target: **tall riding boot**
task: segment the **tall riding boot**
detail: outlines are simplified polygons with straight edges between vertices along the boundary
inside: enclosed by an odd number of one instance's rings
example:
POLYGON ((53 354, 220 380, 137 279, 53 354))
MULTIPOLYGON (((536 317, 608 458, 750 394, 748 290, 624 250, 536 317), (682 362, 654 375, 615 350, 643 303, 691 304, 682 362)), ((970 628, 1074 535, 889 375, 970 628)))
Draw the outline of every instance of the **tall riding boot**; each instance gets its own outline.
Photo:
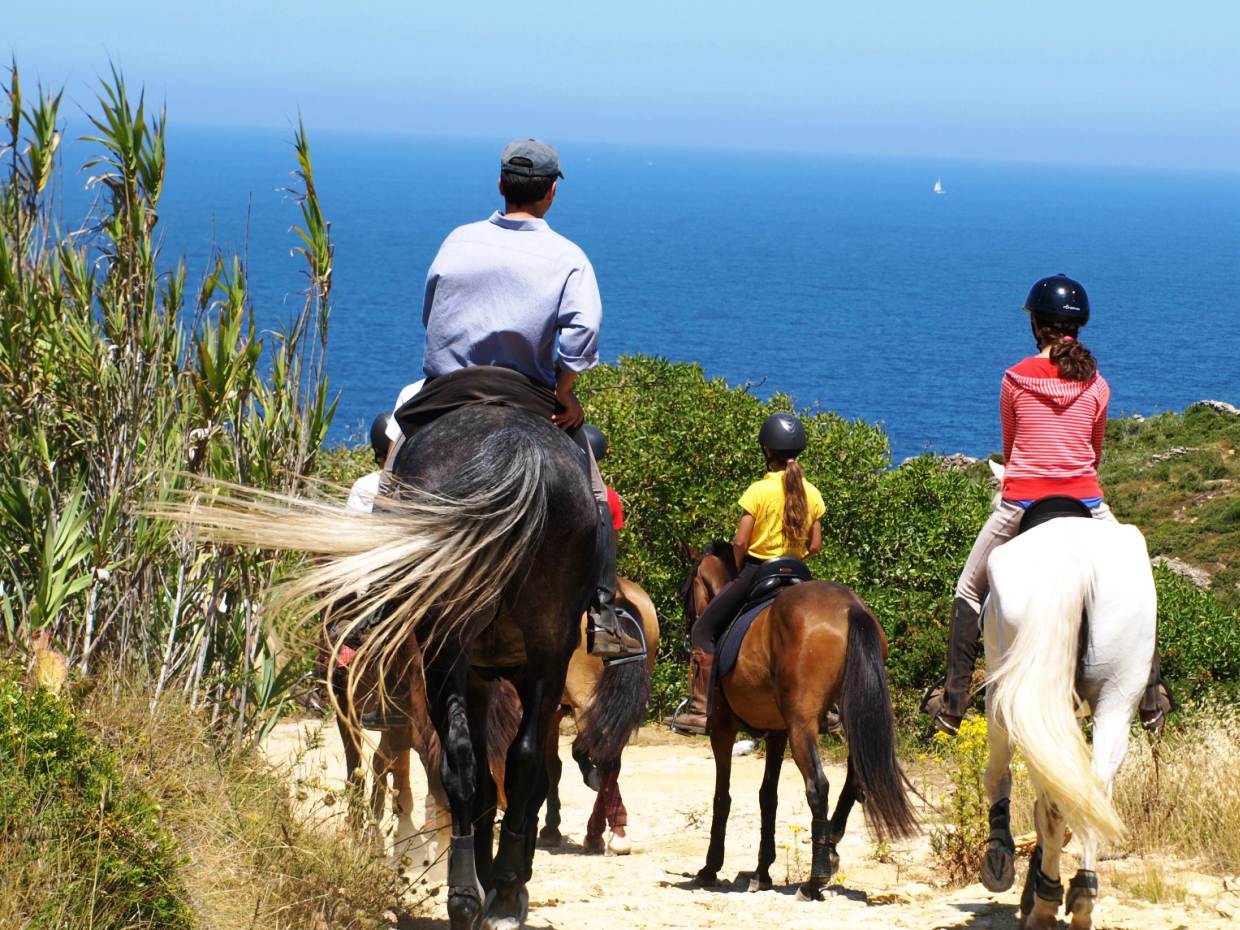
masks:
POLYGON ((1147 686, 1139 705, 1139 714, 1143 727, 1150 732, 1157 732, 1165 722, 1166 715, 1179 708, 1167 685, 1162 679, 1160 669, 1160 657, 1157 647, 1153 654, 1150 674, 1147 686))
POLYGON ((687 702, 687 709, 683 703, 667 722, 675 730, 685 733, 699 735, 704 734, 707 729, 708 698, 713 666, 713 655, 695 647, 691 652, 690 673, 691 694, 687 702))
POLYGON ((951 628, 949 637, 946 676, 929 689, 923 699, 921 710, 931 716, 936 727, 949 735, 955 735, 968 706, 973 672, 978 652, 979 629, 978 624, 979 613, 964 598, 956 597, 953 603, 951 628))
POLYGON ((387 730, 404 728, 411 724, 410 708, 412 704, 409 669, 408 663, 401 659, 393 666, 389 667, 384 677, 383 686, 385 700, 376 699, 371 708, 360 715, 359 722, 362 728, 369 730, 387 730))
POLYGON ((642 624, 616 603, 617 580, 615 535, 608 507, 596 502, 598 520, 596 534, 596 575, 594 596, 588 611, 587 652, 602 658, 606 664, 646 660, 647 650, 642 624))

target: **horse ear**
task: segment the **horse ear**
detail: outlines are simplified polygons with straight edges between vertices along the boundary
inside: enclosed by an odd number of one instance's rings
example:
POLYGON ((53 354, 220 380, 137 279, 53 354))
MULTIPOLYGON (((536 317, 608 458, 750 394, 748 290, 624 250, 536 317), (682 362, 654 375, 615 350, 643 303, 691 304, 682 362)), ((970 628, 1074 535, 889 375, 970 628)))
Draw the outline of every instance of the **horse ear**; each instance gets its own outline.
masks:
POLYGON ((988 460, 988 464, 995 479, 1001 483, 1003 481, 1006 469, 1004 464, 999 463, 993 460, 988 460))
POLYGON ((695 564, 701 559, 701 552, 687 542, 681 542, 679 547, 682 558, 689 563, 695 564))

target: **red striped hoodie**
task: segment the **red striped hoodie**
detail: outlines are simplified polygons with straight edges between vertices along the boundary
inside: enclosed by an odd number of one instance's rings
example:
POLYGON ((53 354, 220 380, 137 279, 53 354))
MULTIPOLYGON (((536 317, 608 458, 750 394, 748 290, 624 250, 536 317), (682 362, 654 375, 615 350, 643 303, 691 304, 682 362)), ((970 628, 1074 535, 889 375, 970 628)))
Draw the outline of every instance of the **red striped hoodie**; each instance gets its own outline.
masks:
POLYGON ((1037 356, 1027 358, 1006 371, 1002 382, 1000 402, 1006 470, 1001 496, 1006 500, 1034 500, 1056 494, 1086 499, 1103 496, 1096 473, 1101 456, 1110 390, 1100 373, 1085 382, 1062 380, 1051 360, 1037 356))

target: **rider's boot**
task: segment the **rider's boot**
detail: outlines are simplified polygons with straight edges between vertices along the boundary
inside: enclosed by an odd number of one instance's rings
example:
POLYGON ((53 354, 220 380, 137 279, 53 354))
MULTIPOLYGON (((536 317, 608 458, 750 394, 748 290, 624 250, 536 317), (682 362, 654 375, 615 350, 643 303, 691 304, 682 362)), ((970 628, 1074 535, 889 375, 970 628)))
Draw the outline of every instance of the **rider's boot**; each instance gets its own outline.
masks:
POLYGON ((361 714, 358 722, 366 730, 389 730, 407 727, 412 723, 411 713, 412 701, 409 666, 402 651, 397 660, 385 670, 383 680, 382 699, 376 698, 371 708, 361 714))
POLYGON ((690 672, 691 693, 687 708, 681 708, 666 722, 676 731, 688 734, 701 735, 706 733, 708 720, 708 699, 714 656, 696 647, 691 653, 690 672))
POLYGON ((925 693, 920 710, 931 717, 936 728, 951 736, 956 735, 968 705, 972 676, 978 652, 978 612, 964 598, 956 597, 953 603, 946 672, 945 676, 925 693))
POLYGON ((362 713, 359 719, 360 726, 368 730, 386 730, 397 729, 409 726, 412 722, 410 714, 411 698, 407 677, 389 671, 384 680, 385 700, 376 702, 370 709, 362 713))
POLYGON ((593 600, 588 610, 587 651, 592 655, 601 657, 605 664, 611 664, 644 660, 648 653, 642 624, 616 603, 617 581, 615 535, 609 511, 605 504, 596 504, 598 511, 598 528, 596 532, 596 559, 597 573, 593 600))
POLYGON ((1147 686, 1139 705, 1139 714, 1142 725, 1147 731, 1154 733, 1161 729, 1164 724, 1167 715, 1178 708, 1166 682, 1161 677, 1159 652, 1155 649, 1151 666, 1151 671, 1147 686))

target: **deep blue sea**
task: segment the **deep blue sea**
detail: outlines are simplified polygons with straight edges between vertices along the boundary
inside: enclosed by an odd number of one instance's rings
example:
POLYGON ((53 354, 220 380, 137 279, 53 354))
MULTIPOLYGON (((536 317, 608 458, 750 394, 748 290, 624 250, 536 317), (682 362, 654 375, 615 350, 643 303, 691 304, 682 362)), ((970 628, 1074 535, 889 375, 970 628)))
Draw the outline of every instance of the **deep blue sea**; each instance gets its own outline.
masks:
MULTIPOLYGON (((600 347, 606 360, 638 352, 700 362, 709 374, 752 385, 758 395, 788 391, 799 403, 886 424, 895 461, 928 450, 982 454, 999 448, 997 397, 1002 370, 1033 350, 1022 302, 1034 279, 1061 271, 1085 283, 1095 316, 1083 335, 1113 387, 1112 415, 1176 410, 1207 396, 1240 402, 1240 175, 600 145, 562 144, 565 179, 548 221, 586 250, 597 271, 606 311, 600 347), (940 175, 945 194, 931 193, 940 175)), ((422 280, 441 239, 456 225, 486 217, 496 206, 497 154, 504 141, 311 133, 317 184, 337 244, 328 371, 341 396, 332 439, 357 438, 374 414, 389 407, 401 385, 420 377, 422 280)), ((168 174, 161 212, 165 256, 186 255, 192 279, 202 276, 214 246, 245 252, 260 325, 269 326, 296 313, 304 280, 293 248, 297 205, 279 189, 291 183, 291 133, 174 127, 170 129, 168 174)), ((63 180, 69 218, 83 201, 82 176, 67 170, 63 180)))

